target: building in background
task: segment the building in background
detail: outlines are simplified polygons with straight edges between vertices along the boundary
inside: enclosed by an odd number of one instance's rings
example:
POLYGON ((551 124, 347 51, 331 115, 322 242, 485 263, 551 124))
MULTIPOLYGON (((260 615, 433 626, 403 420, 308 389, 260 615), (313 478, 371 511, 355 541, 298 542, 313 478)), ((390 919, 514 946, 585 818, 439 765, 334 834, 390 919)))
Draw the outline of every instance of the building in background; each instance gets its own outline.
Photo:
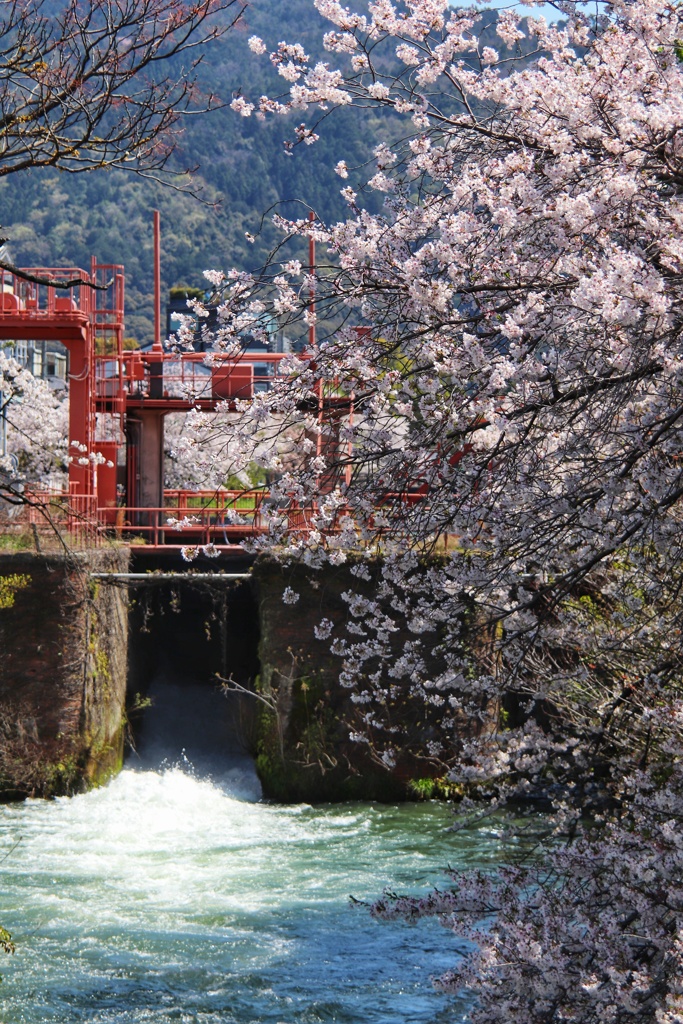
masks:
POLYGON ((54 390, 61 390, 67 387, 68 371, 68 355, 66 349, 61 343, 54 341, 35 341, 17 340, 6 344, 6 352, 13 356, 22 367, 28 370, 35 376, 45 380, 54 390))

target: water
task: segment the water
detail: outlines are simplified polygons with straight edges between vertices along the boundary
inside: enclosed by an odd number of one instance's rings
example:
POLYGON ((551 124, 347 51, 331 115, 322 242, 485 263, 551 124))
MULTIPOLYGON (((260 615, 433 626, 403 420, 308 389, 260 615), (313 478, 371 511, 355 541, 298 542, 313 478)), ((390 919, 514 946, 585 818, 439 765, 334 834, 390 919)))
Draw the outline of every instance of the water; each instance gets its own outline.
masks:
POLYGON ((270 805, 259 800, 258 784, 249 761, 238 753, 212 772, 205 764, 198 773, 186 757, 151 766, 161 752, 153 728, 136 761, 107 787, 75 798, 0 807, 1 923, 11 931, 19 950, 1 962, 0 1017, 2 1024, 87 1022, 229 1024, 345 1022, 352 1024, 440 1024, 466 1018, 466 1002, 436 993, 428 976, 446 969, 458 955, 458 941, 433 920, 412 927, 374 922, 364 909, 350 906, 349 894, 361 899, 378 895, 385 886, 406 893, 443 880, 438 868, 446 864, 478 864, 500 856, 500 832, 496 825, 465 836, 447 831, 451 819, 447 808, 434 804, 383 806, 361 803, 319 807, 270 805))

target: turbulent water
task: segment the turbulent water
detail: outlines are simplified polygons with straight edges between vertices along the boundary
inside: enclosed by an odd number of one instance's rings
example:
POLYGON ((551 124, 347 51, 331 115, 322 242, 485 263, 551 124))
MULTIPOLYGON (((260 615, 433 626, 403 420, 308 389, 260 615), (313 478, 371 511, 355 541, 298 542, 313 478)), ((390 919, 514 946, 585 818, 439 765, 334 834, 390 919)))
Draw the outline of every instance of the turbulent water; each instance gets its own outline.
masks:
POLYGON ((386 885, 397 891, 414 891, 440 880, 439 866, 481 862, 498 856, 500 839, 495 825, 467 836, 449 833, 449 810, 434 803, 394 807, 365 804, 284 807, 260 802, 257 778, 248 759, 238 756, 192 767, 191 750, 172 761, 160 741, 159 724, 164 722, 163 701, 136 761, 106 788, 73 798, 0 807, 1 923, 12 932, 19 950, 1 963, 1 1022, 112 1022, 226 1024, 345 1022, 366 1024, 443 1024, 466 1017, 466 1003, 436 993, 428 977, 448 967, 458 955, 457 941, 433 920, 414 927, 376 922, 348 899, 377 896, 386 885))

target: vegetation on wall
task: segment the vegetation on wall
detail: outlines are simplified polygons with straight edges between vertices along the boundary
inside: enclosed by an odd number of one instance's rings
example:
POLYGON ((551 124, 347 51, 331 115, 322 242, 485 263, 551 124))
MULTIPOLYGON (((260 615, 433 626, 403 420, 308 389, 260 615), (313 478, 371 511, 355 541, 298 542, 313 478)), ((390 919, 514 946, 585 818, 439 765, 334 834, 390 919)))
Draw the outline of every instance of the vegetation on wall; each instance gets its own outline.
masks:
POLYGON ((10 608, 14 605, 16 592, 27 587, 31 578, 27 574, 15 574, 0 577, 0 610, 10 608))

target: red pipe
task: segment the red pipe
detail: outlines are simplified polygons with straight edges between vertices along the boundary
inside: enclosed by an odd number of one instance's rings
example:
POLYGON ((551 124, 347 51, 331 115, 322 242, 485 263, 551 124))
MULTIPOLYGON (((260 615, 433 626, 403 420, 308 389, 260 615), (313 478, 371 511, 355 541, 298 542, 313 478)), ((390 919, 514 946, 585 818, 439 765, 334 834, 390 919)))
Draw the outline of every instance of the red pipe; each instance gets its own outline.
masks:
POLYGON ((154 223, 154 292, 154 347, 158 349, 161 348, 161 285, 160 262, 160 215, 158 210, 153 211, 154 223))

